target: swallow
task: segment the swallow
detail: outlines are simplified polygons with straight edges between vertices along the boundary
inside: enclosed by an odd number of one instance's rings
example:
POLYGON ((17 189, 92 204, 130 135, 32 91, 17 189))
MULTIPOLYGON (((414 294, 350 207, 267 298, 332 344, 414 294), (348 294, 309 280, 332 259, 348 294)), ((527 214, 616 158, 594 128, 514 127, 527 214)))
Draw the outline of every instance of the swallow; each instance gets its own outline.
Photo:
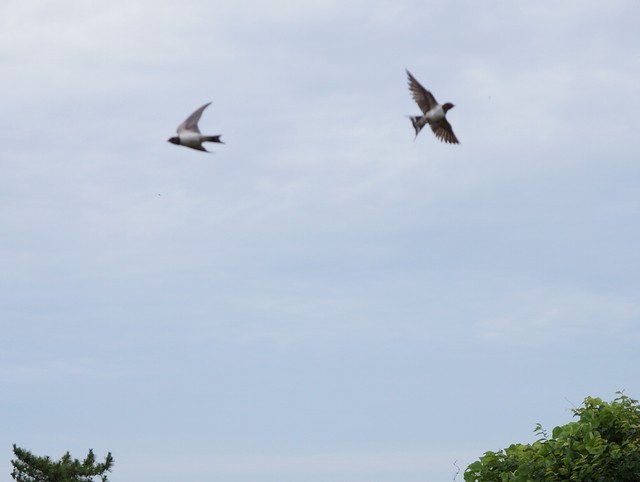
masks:
POLYGON ((437 138, 445 143, 458 144, 459 142, 446 118, 446 112, 455 106, 451 103, 439 104, 430 91, 426 90, 413 76, 407 69, 409 89, 414 100, 423 112, 423 116, 408 116, 411 120, 417 136, 423 127, 428 123, 437 138))
POLYGON ((220 139, 221 135, 210 136, 201 134, 201 133, 198 127, 198 123, 204 110, 212 103, 210 102, 195 110, 182 124, 178 125, 177 132, 178 136, 172 137, 167 141, 175 144, 206 152, 210 152, 205 149, 202 145, 203 142, 214 142, 224 144, 220 139))

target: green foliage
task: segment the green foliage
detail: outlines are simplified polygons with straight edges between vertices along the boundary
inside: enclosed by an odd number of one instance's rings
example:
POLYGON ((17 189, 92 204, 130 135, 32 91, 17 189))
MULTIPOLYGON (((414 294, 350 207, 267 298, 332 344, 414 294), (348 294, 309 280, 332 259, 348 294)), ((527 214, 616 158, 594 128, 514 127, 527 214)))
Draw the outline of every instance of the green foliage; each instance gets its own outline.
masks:
POLYGON ((487 452, 477 461, 468 466, 464 474, 464 482, 526 482, 549 481, 611 482, 640 482, 640 407, 637 401, 617 392, 618 397, 609 403, 597 398, 586 397, 582 407, 572 410, 578 420, 553 429, 551 438, 539 423, 534 432, 540 437, 532 445, 515 444, 496 452, 487 452))
POLYGON ((11 475, 18 482, 91 482, 94 477, 100 477, 103 482, 108 482, 106 474, 111 468, 113 464, 113 456, 108 452, 104 463, 96 463, 94 452, 90 449, 87 457, 82 461, 72 458, 68 451, 59 461, 52 461, 49 456, 43 457, 35 456, 28 451, 18 447, 14 444, 13 449, 16 459, 11 462, 14 468, 11 475))

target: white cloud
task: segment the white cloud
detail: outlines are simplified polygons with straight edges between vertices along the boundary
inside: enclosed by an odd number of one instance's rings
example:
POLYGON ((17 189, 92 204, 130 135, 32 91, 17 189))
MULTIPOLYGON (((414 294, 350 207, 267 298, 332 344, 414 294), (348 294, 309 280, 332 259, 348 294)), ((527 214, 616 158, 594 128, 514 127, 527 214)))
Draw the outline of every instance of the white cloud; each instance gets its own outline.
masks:
POLYGON ((596 292, 581 292, 574 289, 558 286, 518 293, 508 293, 503 308, 510 309, 510 313, 480 320, 476 327, 476 333, 479 339, 501 343, 548 344, 583 343, 589 339, 596 338, 603 342, 631 342, 640 336, 637 327, 637 321, 640 317, 640 306, 633 297, 620 294, 607 294, 596 292))
POLYGON ((351 480, 388 480, 389 476, 401 477, 405 480, 422 480, 425 473, 436 473, 453 476, 457 470, 454 464, 457 460, 459 468, 463 457, 470 462, 477 453, 471 452, 436 450, 423 449, 410 451, 317 453, 233 455, 217 455, 213 454, 200 457, 180 458, 169 457, 164 459, 164 463, 160 463, 154 458, 155 463, 127 463, 126 467, 133 473, 140 471, 148 474, 148 467, 155 467, 158 473, 154 478, 162 480, 178 477, 197 477, 197 474, 205 473, 213 477, 260 477, 264 480, 270 480, 274 477, 303 477, 307 480, 324 480, 328 477, 347 477, 351 480), (185 473, 186 467, 190 473, 185 473))

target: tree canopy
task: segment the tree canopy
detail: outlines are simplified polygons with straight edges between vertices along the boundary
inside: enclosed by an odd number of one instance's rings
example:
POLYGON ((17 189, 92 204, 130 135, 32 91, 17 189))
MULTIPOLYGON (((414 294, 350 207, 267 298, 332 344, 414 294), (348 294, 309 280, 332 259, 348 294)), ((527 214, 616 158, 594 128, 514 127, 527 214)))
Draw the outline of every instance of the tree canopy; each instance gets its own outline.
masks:
POLYGON ((512 444, 507 448, 494 452, 488 451, 477 461, 468 466, 464 474, 464 482, 534 482, 538 481, 623 482, 640 482, 640 407, 637 401, 618 391, 618 397, 611 402, 606 402, 598 398, 587 397, 581 407, 572 410, 577 420, 553 429, 551 436, 538 424, 534 431, 540 438, 532 444, 512 444))
POLYGON ((110 471, 114 461, 110 451, 107 455, 103 463, 96 463, 96 458, 91 448, 85 460, 73 459, 68 451, 61 459, 56 461, 47 456, 36 456, 27 450, 17 447, 14 443, 13 451, 16 458, 11 462, 13 466, 12 477, 18 482, 92 482, 94 477, 100 477, 103 482, 109 482, 106 473, 110 471))

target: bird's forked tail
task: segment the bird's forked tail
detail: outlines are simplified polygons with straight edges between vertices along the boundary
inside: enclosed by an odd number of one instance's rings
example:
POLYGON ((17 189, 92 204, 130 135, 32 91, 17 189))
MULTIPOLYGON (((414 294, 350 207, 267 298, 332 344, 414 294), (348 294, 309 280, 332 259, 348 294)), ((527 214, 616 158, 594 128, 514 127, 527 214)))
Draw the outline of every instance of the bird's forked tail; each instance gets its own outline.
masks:
POLYGON ((410 119, 415 130, 415 136, 417 137, 419 133, 424 126, 424 124, 420 124, 419 120, 422 118, 419 116, 408 116, 410 119))
POLYGON ((220 143, 224 143, 224 142, 220 140, 221 135, 216 135, 214 136, 207 136, 203 138, 203 143, 204 141, 220 143))

